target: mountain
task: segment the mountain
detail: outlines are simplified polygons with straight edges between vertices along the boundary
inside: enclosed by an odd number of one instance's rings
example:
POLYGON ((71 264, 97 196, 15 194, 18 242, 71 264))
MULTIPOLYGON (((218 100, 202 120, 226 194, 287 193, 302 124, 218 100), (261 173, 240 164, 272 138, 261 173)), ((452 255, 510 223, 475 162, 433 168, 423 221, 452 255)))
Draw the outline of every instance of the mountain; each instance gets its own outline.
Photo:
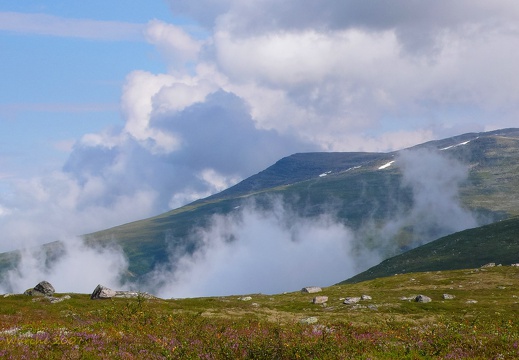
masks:
MULTIPOLYGON (((207 227, 215 215, 225 215, 237 213, 247 206, 267 212, 277 200, 298 217, 315 219, 324 214, 332 214, 335 220, 348 227, 357 234, 356 248, 380 249, 381 257, 387 258, 453 232, 453 226, 463 227, 458 219, 434 217, 435 212, 426 208, 438 200, 456 202, 462 211, 470 211, 481 225, 519 215, 519 129, 505 129, 486 133, 471 133, 418 145, 406 150, 384 153, 300 153, 283 158, 268 168, 219 193, 157 216, 108 229, 83 236, 88 244, 107 244, 115 242, 123 249, 129 261, 129 276, 142 277, 158 266, 167 262, 170 253, 192 253, 201 244, 196 235, 196 229, 207 227), (412 184, 405 172, 405 154, 419 154, 415 162, 422 166, 422 172, 414 173, 414 181, 423 182, 435 188, 434 195, 427 187, 421 190, 412 184), (421 212, 415 211, 420 202, 417 191, 432 195, 431 203, 423 203, 421 212), (440 158, 456 159, 446 163, 428 164, 426 157, 436 161, 440 158), (460 166, 467 170, 467 177, 455 175, 460 166), (449 194, 450 188, 459 188, 459 193, 449 194), (447 164, 447 168, 432 168, 447 164)), ((0 272, 8 267, 17 256, 3 253, 0 257, 0 272)), ((452 204, 443 204, 448 211, 452 204)), ((47 249, 51 254, 54 246, 47 249)))
POLYGON ((509 265, 519 263, 519 240, 517 236, 519 232, 519 216, 473 229, 466 230, 449 235, 385 260, 379 264, 341 283, 341 284, 354 283, 405 273, 452 270, 462 269, 477 268, 490 263, 509 265))

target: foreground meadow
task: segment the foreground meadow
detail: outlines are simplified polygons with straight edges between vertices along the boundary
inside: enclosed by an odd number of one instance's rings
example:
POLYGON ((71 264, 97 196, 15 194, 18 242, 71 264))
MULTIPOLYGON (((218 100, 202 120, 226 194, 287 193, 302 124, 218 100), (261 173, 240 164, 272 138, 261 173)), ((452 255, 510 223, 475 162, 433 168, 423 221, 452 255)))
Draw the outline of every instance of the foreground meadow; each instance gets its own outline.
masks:
POLYGON ((47 299, 18 295, 0 297, 0 358, 5 359, 397 359, 512 359, 519 358, 519 268, 505 266, 496 268, 398 275, 357 284, 327 287, 315 294, 296 292, 274 295, 251 294, 247 297, 237 296, 169 300, 137 298, 133 299, 91 300, 87 294, 69 294, 71 298, 58 303, 50 303, 47 299), (351 305, 343 304, 345 298, 366 295, 371 297, 351 305), (433 299, 428 304, 411 301, 417 294, 423 294, 433 299), (327 304, 312 304, 314 296, 328 296, 327 304), (444 299, 444 294, 450 295, 451 299, 444 299))

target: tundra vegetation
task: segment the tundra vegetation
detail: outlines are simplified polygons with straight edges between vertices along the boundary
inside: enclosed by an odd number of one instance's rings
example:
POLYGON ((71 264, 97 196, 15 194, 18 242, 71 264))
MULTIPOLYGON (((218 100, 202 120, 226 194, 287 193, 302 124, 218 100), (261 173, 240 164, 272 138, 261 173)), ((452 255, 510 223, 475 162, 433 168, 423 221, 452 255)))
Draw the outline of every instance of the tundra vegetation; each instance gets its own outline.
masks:
POLYGON ((53 303, 43 296, 12 295, 0 297, 0 357, 4 359, 285 359, 428 359, 432 358, 453 359, 510 359, 519 357, 519 266, 497 266, 472 269, 401 274, 357 283, 325 287, 318 294, 299 291, 273 295, 253 294, 219 297, 176 299, 156 299, 143 296, 127 299, 91 300, 89 294, 54 294, 55 298, 67 296, 63 301, 53 303), (414 301, 419 294, 432 300, 426 303, 414 301), (314 302, 315 296, 327 297, 327 303, 314 302), (344 303, 347 298, 357 298, 356 302, 344 303))

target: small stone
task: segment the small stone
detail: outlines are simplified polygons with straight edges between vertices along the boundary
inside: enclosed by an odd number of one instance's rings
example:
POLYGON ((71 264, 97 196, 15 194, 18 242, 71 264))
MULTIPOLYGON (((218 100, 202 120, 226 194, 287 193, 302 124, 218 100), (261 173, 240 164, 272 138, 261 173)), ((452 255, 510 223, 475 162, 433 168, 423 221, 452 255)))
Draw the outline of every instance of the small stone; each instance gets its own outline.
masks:
POLYGON ((346 297, 342 304, 345 304, 350 305, 358 303, 361 299, 360 297, 346 297))
POLYGON ((248 296, 244 296, 246 297, 240 297, 239 300, 244 301, 248 301, 252 300, 252 297, 248 296))
POLYGON ((489 263, 488 263, 480 267, 483 268, 495 267, 497 265, 493 262, 489 263))
POLYGON ((320 292, 323 290, 319 287, 315 287, 315 286, 313 287, 306 287, 301 290, 302 293, 315 293, 320 292))
POLYGON ((431 298, 424 295, 418 295, 417 297, 416 295, 415 302, 419 302, 426 303, 433 301, 432 300, 431 298))
POLYGON ((442 295, 443 299, 447 300, 451 300, 455 298, 455 295, 448 294, 444 294, 442 295))
POLYGON ((315 304, 322 304, 327 302, 328 300, 328 296, 317 296, 313 298, 312 303, 315 304))
POLYGON ((71 299, 70 295, 66 295, 59 298, 55 297, 47 297, 47 298, 52 304, 61 302, 65 300, 71 299))
POLYGON ((465 302, 468 304, 474 304, 478 302, 479 301, 475 300, 470 299, 465 302))
POLYGON ((361 300, 372 300, 372 297, 368 295, 362 295, 361 298, 361 300))
POLYGON ((300 321, 301 324, 310 324, 317 323, 318 319, 315 317, 310 317, 302 319, 300 321))

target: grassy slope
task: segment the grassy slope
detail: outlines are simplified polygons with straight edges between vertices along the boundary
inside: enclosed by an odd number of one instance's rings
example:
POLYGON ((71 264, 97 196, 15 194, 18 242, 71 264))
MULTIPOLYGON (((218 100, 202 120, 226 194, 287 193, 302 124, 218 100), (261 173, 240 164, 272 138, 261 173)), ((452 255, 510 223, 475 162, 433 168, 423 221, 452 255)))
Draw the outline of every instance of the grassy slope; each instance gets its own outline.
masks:
POLYGON ((394 257, 387 259, 381 263, 343 282, 344 283, 353 283, 397 274, 413 272, 447 270, 469 268, 475 268, 491 262, 498 264, 508 264, 519 263, 519 217, 505 220, 481 227, 467 230, 450 235, 416 248, 394 257))
POLYGON ((119 299, 100 301, 89 300, 87 295, 71 294, 71 299, 53 305, 42 298, 33 299, 23 295, 0 297, 0 354, 3 358, 56 359, 125 358, 171 359, 203 358, 207 355, 217 359, 295 359, 377 358, 383 359, 478 358, 517 358, 519 336, 518 305, 519 267, 502 266, 497 268, 417 273, 387 277, 361 283, 327 287, 319 294, 288 293, 275 295, 251 294, 252 300, 243 302, 238 296, 169 300, 119 299), (356 305, 343 305, 341 298, 369 294, 373 299, 361 301, 356 305), (433 298, 431 303, 418 303, 401 299, 423 294, 433 298), (326 306, 311 304, 314 295, 329 296, 326 306), (298 321, 315 316, 316 325, 303 325, 298 321), (456 296, 451 300, 441 299, 445 293, 456 296))

